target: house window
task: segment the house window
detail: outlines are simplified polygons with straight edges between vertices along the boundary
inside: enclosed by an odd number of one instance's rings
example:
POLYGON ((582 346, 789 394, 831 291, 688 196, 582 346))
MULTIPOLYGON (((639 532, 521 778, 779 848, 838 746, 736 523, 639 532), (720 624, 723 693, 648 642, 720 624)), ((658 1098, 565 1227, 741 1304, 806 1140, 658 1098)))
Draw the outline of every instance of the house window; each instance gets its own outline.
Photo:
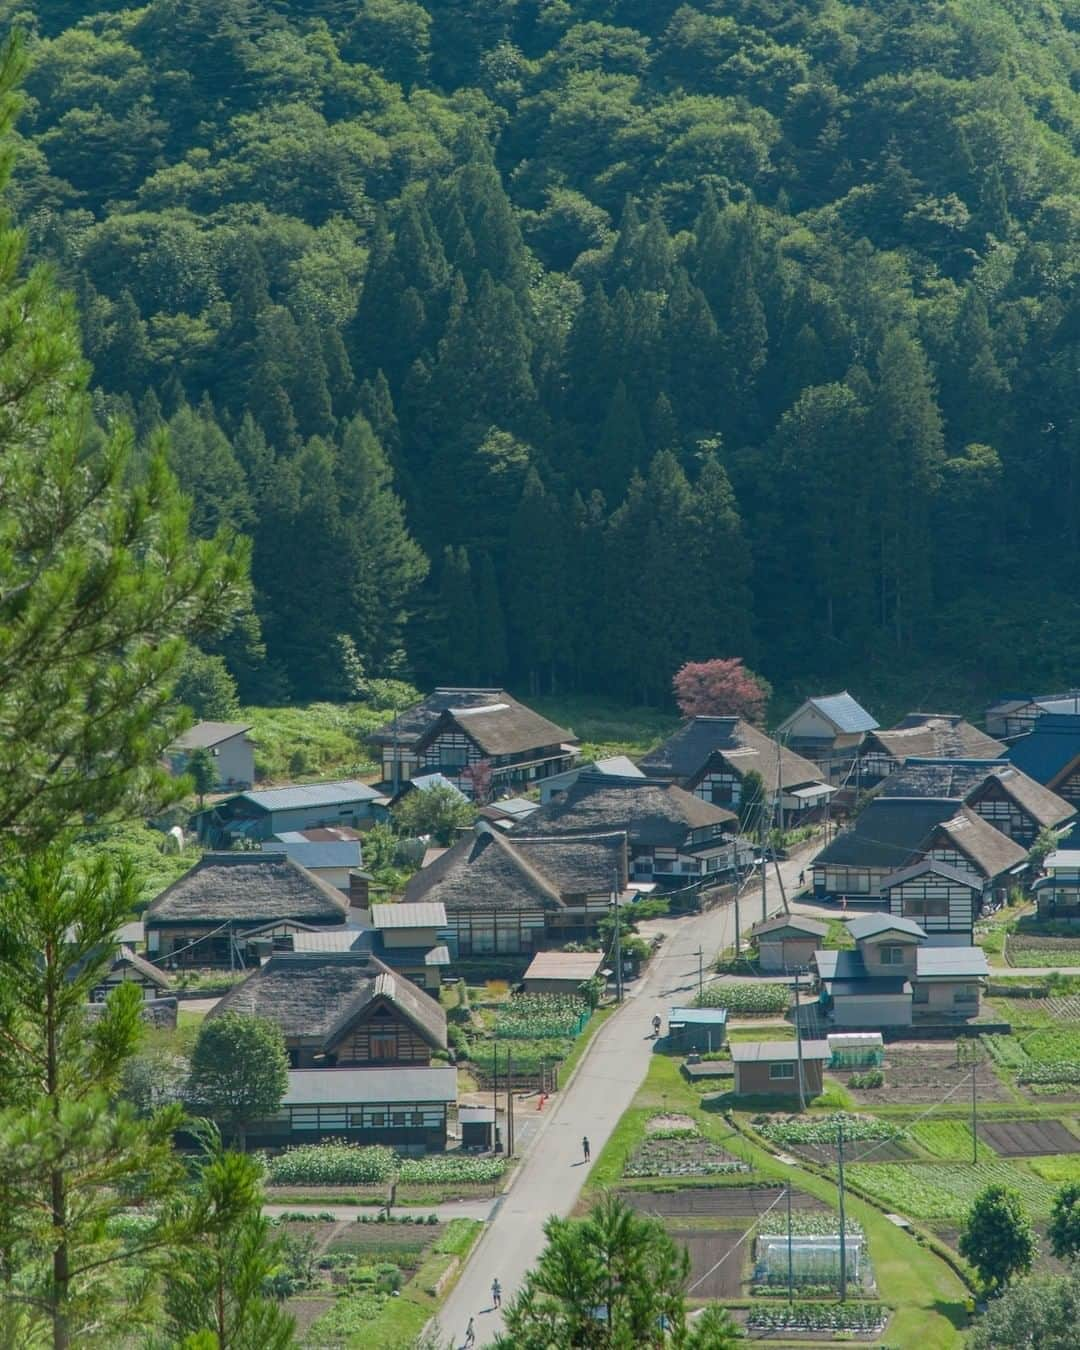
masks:
POLYGON ((391 1113, 391 1122, 394 1127, 402 1127, 406 1126, 408 1113, 401 1111, 391 1113))
POLYGON ((794 1078, 795 1074, 795 1067, 793 1063, 787 1062, 785 1063, 775 1063, 770 1065, 769 1070, 769 1076, 770 1080, 790 1080, 794 1078))
POLYGON ((424 1124, 424 1113, 421 1111, 413 1111, 411 1118, 411 1124, 415 1127, 422 1127, 424 1124))
POLYGON ((953 996, 953 1003, 959 1005, 968 1005, 977 1003, 979 998, 978 989, 973 986, 965 986, 955 990, 953 996))
POLYGON ((915 985, 912 998, 913 1004, 922 1005, 929 1003, 929 990, 927 986, 915 985))
POLYGON ((397 1030, 393 1027, 379 1027, 371 1029, 370 1038, 370 1059, 375 1060, 391 1060, 397 1058, 398 1048, 397 1030))
POLYGON ((386 1124, 386 1113, 375 1112, 370 1115, 369 1119, 371 1128, 384 1128, 386 1124))
POLYGON ((880 964, 885 965, 903 965, 905 962, 905 949, 901 946, 882 946, 880 949, 880 964))
POLYGON ((904 916, 911 917, 945 917, 948 913, 948 903, 946 899, 940 899, 923 897, 919 898, 904 899, 902 908, 904 916))

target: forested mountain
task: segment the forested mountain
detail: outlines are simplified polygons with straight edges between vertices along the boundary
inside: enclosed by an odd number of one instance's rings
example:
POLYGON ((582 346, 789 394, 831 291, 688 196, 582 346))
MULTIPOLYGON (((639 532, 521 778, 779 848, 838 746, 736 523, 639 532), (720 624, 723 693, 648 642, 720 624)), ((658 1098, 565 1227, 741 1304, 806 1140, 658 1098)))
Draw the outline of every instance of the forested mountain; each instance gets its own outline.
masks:
POLYGON ((342 633, 376 673, 406 662, 417 677, 573 687, 660 701, 682 660, 738 653, 780 684, 911 668, 1007 685, 1074 678, 1080 619, 1075 579, 1080 561, 1080 7, 1075 0, 867 0, 292 0, 153 0, 137 9, 101 0, 5 0, 0 16, 24 30, 32 58, 13 201, 36 256, 51 257, 78 301, 101 421, 125 413, 148 445, 163 421, 205 535, 224 522, 253 537, 255 599, 267 660, 235 637, 227 650, 249 698, 336 693, 342 633))

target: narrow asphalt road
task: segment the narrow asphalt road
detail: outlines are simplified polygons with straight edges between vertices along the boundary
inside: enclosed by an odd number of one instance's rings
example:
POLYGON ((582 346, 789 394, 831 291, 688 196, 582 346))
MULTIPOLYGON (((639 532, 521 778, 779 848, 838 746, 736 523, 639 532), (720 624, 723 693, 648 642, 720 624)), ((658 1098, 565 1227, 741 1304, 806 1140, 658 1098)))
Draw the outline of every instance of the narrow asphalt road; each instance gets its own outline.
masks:
MULTIPOLYGON (((653 1050, 651 1020, 655 1013, 666 1019, 670 1007, 691 999, 698 987, 698 946, 703 947, 706 963, 734 940, 735 905, 728 905, 692 918, 657 920, 649 925, 670 934, 641 981, 627 991, 627 1003, 596 1035, 568 1089, 558 1095, 511 1188, 502 1199, 439 1316, 437 1324, 455 1347, 461 1346, 470 1317, 475 1317, 476 1345, 488 1345, 502 1328, 502 1314, 491 1306, 491 1281, 498 1277, 506 1304, 514 1296, 528 1271, 536 1264, 544 1245, 543 1224, 549 1215, 569 1216, 589 1173, 583 1160, 582 1139, 587 1136, 595 1160, 645 1077, 653 1050)), ((761 917, 760 888, 752 884, 739 902, 743 931, 761 917)), ((780 864, 789 898, 805 859, 780 864)), ((771 914, 782 907, 775 873, 771 874, 766 906, 771 914)))

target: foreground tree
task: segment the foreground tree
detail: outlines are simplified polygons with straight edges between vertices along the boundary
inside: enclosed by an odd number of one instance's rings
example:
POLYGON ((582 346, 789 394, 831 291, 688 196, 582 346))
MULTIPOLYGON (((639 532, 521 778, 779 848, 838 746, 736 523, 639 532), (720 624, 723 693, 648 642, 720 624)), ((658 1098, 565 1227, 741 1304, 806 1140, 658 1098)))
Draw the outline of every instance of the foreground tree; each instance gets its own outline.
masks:
POLYGON ((1029 1270, 1037 1252, 1036 1239, 1018 1193, 1000 1185, 990 1185, 975 1198, 960 1235, 959 1251, 974 1267, 987 1285, 1001 1288, 1015 1275, 1029 1270))
POLYGON ((261 1018, 228 1012, 203 1022, 192 1056, 187 1090, 190 1103, 216 1120, 227 1124, 243 1150, 247 1125, 253 1120, 272 1116, 279 1108, 288 1084, 288 1059, 281 1031, 276 1025, 261 1018))
POLYGON ((1022 1279, 1003 1291, 1000 1297, 992 1300, 968 1337, 967 1344, 969 1350, 1054 1350, 1073 1350, 1077 1343, 1077 1329, 1080 1324, 1080 1266, 1074 1261, 1065 1275, 1022 1279))
MULTIPOLYGON (((183 726, 184 715, 171 705, 171 686, 185 653, 184 639, 222 628, 239 604, 246 559, 242 548, 225 551, 221 541, 192 542, 188 531, 189 509, 167 467, 163 443, 158 442, 142 474, 128 472, 133 436, 121 425, 104 438, 92 427, 85 363, 81 360, 75 318, 69 302, 58 297, 46 268, 24 269, 21 235, 4 219, 0 221, 0 582, 0 832, 17 828, 24 846, 49 839, 66 822, 91 810, 97 818, 153 795, 167 798, 177 791, 156 761, 183 726)), ((11 133, 23 60, 18 44, 8 43, 0 62, 0 188, 9 178, 11 133)))
POLYGON ((762 724, 771 689, 763 679, 747 669, 740 658, 685 663, 675 675, 672 682, 679 710, 684 717, 707 716, 737 716, 755 724, 762 724))
POLYGON ((452 843, 457 830, 471 825, 476 817, 476 809, 461 793, 451 786, 437 784, 423 789, 417 788, 409 792, 394 810, 395 823, 401 832, 409 836, 431 835, 442 845, 447 846, 452 843))
POLYGON ((130 913, 139 893, 131 874, 103 860, 76 873, 67 849, 59 847, 26 859, 7 858, 0 907, 0 1248, 4 1253, 1 1304, 21 1317, 22 1331, 11 1337, 0 1327, 3 1344, 50 1345, 57 1349, 122 1340, 154 1321, 156 1278, 174 1246, 192 1234, 191 1222, 175 1204, 186 1177, 171 1141, 184 1116, 179 1106, 165 1107, 140 1118, 131 1104, 118 1099, 121 1073, 141 1037, 141 994, 133 984, 110 993, 101 1016, 91 1022, 86 1009, 111 960, 115 929, 130 913), (111 1226, 131 1206, 156 1215, 135 1235, 111 1226))
MULTIPOLYGON (((601 1347, 612 1350, 688 1344, 683 1289, 690 1270, 687 1250, 676 1245, 658 1221, 638 1215, 615 1196, 605 1195, 587 1218, 581 1220, 550 1218, 544 1228, 549 1243, 505 1315, 506 1332, 494 1342, 505 1350, 547 1350, 551 1346, 601 1347)), ((723 1340, 712 1342, 720 1350, 723 1340)))
POLYGON ((1059 1259, 1064 1260, 1080 1255, 1080 1184, 1068 1183, 1059 1190, 1054 1200, 1048 1234, 1053 1253, 1059 1259))

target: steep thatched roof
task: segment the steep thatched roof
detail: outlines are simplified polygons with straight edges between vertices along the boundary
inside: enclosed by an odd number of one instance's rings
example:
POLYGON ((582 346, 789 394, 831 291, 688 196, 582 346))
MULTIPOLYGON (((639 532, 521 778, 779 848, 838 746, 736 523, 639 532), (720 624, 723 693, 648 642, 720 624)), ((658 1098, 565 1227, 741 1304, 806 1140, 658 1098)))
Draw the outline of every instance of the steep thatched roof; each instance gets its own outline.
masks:
POLYGON ((513 702, 512 697, 502 689, 473 687, 464 688, 438 687, 422 701, 399 713, 396 719, 368 734, 367 739, 375 745, 404 748, 413 746, 434 723, 443 712, 452 707, 462 708, 479 706, 497 702, 513 702))
POLYGON ((278 953, 224 997, 209 1016, 233 1012, 262 1017, 277 1023, 286 1039, 319 1044, 325 1052, 331 1049, 361 1015, 382 998, 406 1019, 434 1049, 446 1048, 446 1016, 439 1004, 407 979, 396 974, 368 951, 323 953, 278 953))
POLYGON ((1072 805, 1010 763, 999 760, 950 759, 946 760, 911 758, 884 780, 876 792, 883 797, 921 797, 952 798, 971 804, 981 800, 985 789, 993 782, 1041 827, 1057 827, 1077 814, 1072 805))
POLYGON ((893 728, 870 733, 864 743, 864 753, 880 750, 902 763, 911 758, 954 759, 996 759, 1004 753, 1006 747, 956 714, 911 713, 893 728))
POLYGON ((766 734, 743 719, 735 717, 695 717, 686 722, 679 730, 638 762, 645 774, 666 778, 673 778, 690 785, 700 781, 708 767, 720 759, 740 778, 750 771, 758 772, 767 792, 774 793, 779 785, 789 788, 822 781, 820 770, 813 764, 781 744, 778 756, 777 743, 766 734))
POLYGON ((145 912, 147 928, 167 924, 211 925, 232 922, 254 925, 281 919, 295 919, 315 924, 344 922, 349 907, 342 893, 283 854, 244 852, 206 853, 197 864, 153 900, 145 912))
POLYGON ((602 774, 583 772, 565 794, 541 807, 515 828, 512 835, 515 842, 528 836, 625 831, 632 846, 680 846, 686 844, 691 831, 735 826, 738 816, 725 808, 713 805, 673 784, 638 778, 624 779, 602 774))
POLYGON ((445 730, 460 731, 469 737, 485 754, 493 756, 522 753, 574 740, 574 732, 557 725, 515 700, 510 699, 475 707, 446 709, 418 740, 416 748, 419 754, 445 730))

